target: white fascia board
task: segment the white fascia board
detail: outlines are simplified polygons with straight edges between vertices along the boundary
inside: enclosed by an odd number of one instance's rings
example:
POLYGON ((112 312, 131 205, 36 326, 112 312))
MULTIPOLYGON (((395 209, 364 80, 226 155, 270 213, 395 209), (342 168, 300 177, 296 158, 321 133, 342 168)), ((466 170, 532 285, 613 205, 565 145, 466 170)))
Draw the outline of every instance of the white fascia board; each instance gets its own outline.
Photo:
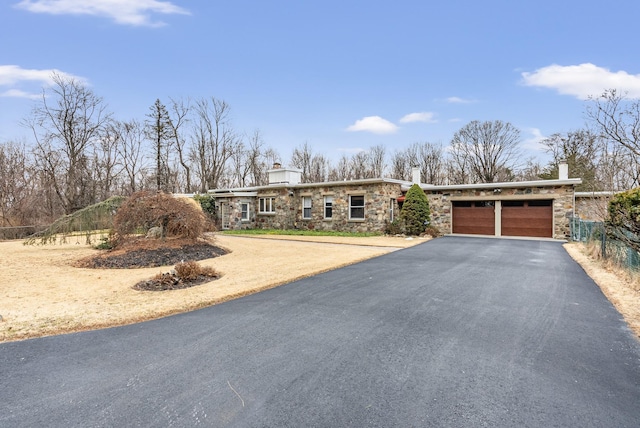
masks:
POLYGON ((339 181, 320 182, 312 183, 300 183, 296 184, 284 183, 274 183, 267 185, 243 188, 221 189, 217 189, 209 190, 208 193, 217 196, 221 194, 244 192, 248 191, 253 192, 277 188, 300 188, 332 186, 339 186, 367 184, 386 183, 401 185, 402 186, 411 185, 411 183, 406 181, 387 178, 372 178, 368 179, 359 179, 339 181))
MULTIPOLYGON (((484 189, 501 188, 512 188, 535 187, 548 187, 572 185, 577 185, 582 183, 581 178, 573 178, 575 179, 559 180, 540 180, 532 181, 510 182, 484 183, 453 185, 436 185, 422 184, 420 185, 423 190, 435 191, 458 190, 484 189)), ((410 186, 403 186, 403 190, 408 190, 410 186)))
POLYGON ((619 192, 609 191, 595 191, 593 192, 575 192, 575 196, 578 197, 593 197, 608 196, 612 196, 619 192))
POLYGON ((334 181, 314 183, 300 183, 295 185, 285 186, 286 187, 297 188, 320 187, 332 187, 354 185, 363 185, 370 184, 387 183, 400 185, 402 186, 407 185, 407 181, 393 179, 387 178, 372 178, 368 179, 359 179, 338 181, 334 181))
POLYGON ((210 193, 213 197, 218 198, 244 197, 255 197, 257 196, 257 192, 256 192, 237 191, 239 192, 226 192, 214 193, 210 193))

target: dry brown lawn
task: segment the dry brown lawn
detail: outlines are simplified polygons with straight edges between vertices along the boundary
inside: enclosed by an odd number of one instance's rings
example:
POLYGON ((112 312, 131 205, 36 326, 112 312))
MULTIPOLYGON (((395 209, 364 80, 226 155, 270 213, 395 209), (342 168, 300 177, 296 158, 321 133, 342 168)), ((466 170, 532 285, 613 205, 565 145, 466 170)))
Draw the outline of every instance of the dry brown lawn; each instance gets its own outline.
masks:
POLYGON ((3 319, 0 323, 0 342, 128 324, 204 307, 269 288, 417 244, 426 240, 394 237, 345 238, 335 237, 248 237, 217 235, 214 244, 226 249, 231 253, 216 258, 200 261, 200 265, 213 267, 223 275, 220 279, 186 289, 162 291, 135 291, 132 286, 159 273, 168 272, 173 266, 135 269, 94 269, 73 267, 78 260, 99 253, 94 249, 76 242, 41 246, 24 246, 21 241, 0 242, 0 315, 3 319))
MULTIPOLYGON (((73 266, 78 260, 98 253, 98 251, 75 242, 43 246, 24 246, 21 241, 0 242, 0 317, 0 342, 128 324, 204 307, 263 290, 420 243, 426 240, 394 237, 348 238, 332 237, 256 236, 249 237, 217 235, 215 244, 228 250, 229 254, 199 262, 204 266, 211 266, 222 274, 221 279, 186 289, 157 292, 133 290, 132 286, 161 272, 167 272, 171 267, 132 269, 100 269, 78 268, 73 266)), ((571 243, 565 245, 566 250, 585 269, 623 316, 636 334, 640 336, 640 290, 637 279, 629 277, 618 270, 590 258, 581 244, 571 243)))

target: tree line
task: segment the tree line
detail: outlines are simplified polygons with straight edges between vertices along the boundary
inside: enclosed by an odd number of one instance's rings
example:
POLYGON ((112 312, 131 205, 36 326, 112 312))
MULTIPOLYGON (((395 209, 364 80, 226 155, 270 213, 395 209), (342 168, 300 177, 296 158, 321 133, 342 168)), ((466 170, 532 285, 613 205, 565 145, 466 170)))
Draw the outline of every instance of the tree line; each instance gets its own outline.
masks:
POLYGON ((50 223, 54 219, 115 195, 127 196, 142 190, 188 193, 205 192, 209 189, 267 185, 267 171, 276 162, 301 169, 303 183, 385 177, 411 181, 412 167, 419 167, 423 182, 438 185, 558 178, 558 163, 568 161, 571 176, 584 179, 580 190, 596 191, 628 189, 640 185, 640 103, 612 90, 592 100, 586 108, 589 128, 552 135, 541 142, 553 160, 547 164, 523 157, 521 132, 510 123, 501 121, 472 121, 457 131, 449 143, 415 142, 407 147, 390 149, 380 144, 352 154, 344 154, 335 162, 306 143, 295 148, 287 160, 265 142, 259 130, 248 133, 233 128, 229 103, 214 97, 205 97, 193 100, 170 98, 166 104, 159 99, 149 108, 144 120, 118 120, 108 109, 104 100, 80 81, 54 74, 52 86, 43 90, 42 97, 21 124, 34 136, 32 145, 22 141, 0 141, 0 227, 50 223))

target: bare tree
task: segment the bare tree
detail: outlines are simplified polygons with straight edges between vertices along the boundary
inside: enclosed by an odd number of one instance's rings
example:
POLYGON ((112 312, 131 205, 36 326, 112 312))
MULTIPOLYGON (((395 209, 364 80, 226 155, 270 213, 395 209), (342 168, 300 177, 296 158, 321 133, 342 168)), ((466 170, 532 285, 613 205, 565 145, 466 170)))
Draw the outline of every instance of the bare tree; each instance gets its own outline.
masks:
POLYGON ((515 180, 522 181, 532 181, 541 180, 542 176, 545 171, 543 166, 541 165, 539 161, 534 158, 530 158, 526 160, 526 161, 524 166, 516 172, 515 180))
POLYGON ((37 183, 32 164, 24 144, 20 144, 13 142, 0 143, 0 226, 15 226, 28 224, 35 220, 31 209, 37 200, 34 196, 37 183))
POLYGON ((428 142, 424 142, 418 145, 417 165, 420 169, 422 180, 426 183, 435 185, 444 184, 444 174, 445 160, 442 146, 439 144, 433 144, 428 142))
POLYGON ((42 99, 34 109, 31 116, 23 121, 23 124, 32 130, 36 143, 36 153, 38 164, 46 175, 65 213, 68 214, 93 202, 88 179, 88 160, 90 147, 96 142, 103 127, 111 117, 101 99, 77 79, 66 77, 55 73, 51 76, 54 84, 49 90, 43 90, 42 99))
POLYGON ((369 168, 368 174, 369 178, 379 178, 384 176, 386 168, 386 164, 385 160, 386 156, 386 150, 384 146, 380 145, 376 145, 371 147, 368 151, 369 168))
POLYGON ((603 190, 617 191, 628 190, 640 186, 640 157, 633 154, 628 148, 610 141, 605 141, 602 146, 602 150, 596 166, 597 179, 602 185, 603 190))
POLYGON ((120 135, 114 123, 111 122, 103 128, 98 143, 94 145, 93 150, 92 169, 94 176, 94 182, 96 186, 97 199, 101 201, 113 196, 116 189, 116 184, 122 170, 122 164, 118 149, 121 144, 120 135))
POLYGON ((465 168, 460 171, 462 176, 468 175, 471 180, 483 182, 494 182, 505 169, 514 170, 519 159, 520 131, 511 124, 500 121, 472 121, 456 132, 451 143, 451 155, 457 168, 465 168), (469 168, 468 173, 464 169, 469 168))
POLYGON ((343 181, 348 180, 352 178, 352 172, 350 168, 350 161, 349 157, 345 154, 343 154, 335 167, 330 166, 328 176, 328 181, 343 181))
POLYGON ((313 182, 323 182, 327 180, 329 167, 328 160, 323 155, 314 153, 308 142, 306 142, 300 146, 295 148, 292 154, 290 163, 294 167, 302 170, 302 182, 308 183, 313 182))
POLYGON ((596 191, 603 190, 597 176, 597 164, 603 148, 601 142, 597 136, 586 130, 578 130, 564 134, 556 133, 543 140, 542 143, 545 147, 545 151, 552 156, 552 161, 548 166, 546 172, 541 175, 544 179, 554 178, 558 178, 558 170, 560 161, 568 164, 570 176, 582 178, 582 184, 576 187, 580 191, 596 191))
POLYGON ((191 109, 189 100, 179 100, 171 99, 170 115, 170 136, 173 146, 176 150, 178 157, 178 161, 184 173, 185 182, 184 191, 189 192, 193 191, 191 176, 191 165, 188 158, 188 153, 187 142, 182 130, 183 126, 187 123, 189 114, 191 109))
POLYGON ((145 132, 142 124, 136 120, 132 120, 127 122, 115 122, 113 126, 118 135, 119 143, 117 147, 119 156, 122 162, 122 166, 126 176, 126 183, 123 188, 125 194, 129 195, 142 189, 145 179, 147 166, 145 162, 144 149, 145 132))
POLYGON ((606 91, 598 98, 592 99, 593 104, 587 107, 587 115, 595 124, 599 132, 608 139, 626 148, 636 156, 640 156, 640 100, 630 100, 616 90, 612 89, 606 91))
POLYGON ((279 155, 273 149, 266 146, 259 130, 255 130, 253 134, 248 139, 248 145, 241 141, 231 157, 232 170, 231 173, 233 186, 238 186, 242 187, 251 186, 256 186, 268 184, 267 170, 279 159, 279 155))
POLYGON ((591 104, 586 107, 587 116, 594 128, 594 132, 604 139, 604 159, 600 166, 599 171, 606 171, 610 172, 604 179, 611 190, 622 190, 640 185, 640 167, 639 163, 640 153, 640 100, 628 98, 615 89, 611 89, 604 92, 600 97, 591 99, 591 104))
POLYGON ((368 152, 364 151, 359 151, 351 156, 350 162, 351 178, 354 179, 362 179, 369 178, 369 156, 368 152))
POLYGON ((395 179, 410 181, 412 177, 412 167, 417 165, 418 157, 418 144, 415 143, 402 150, 396 150, 391 158, 391 177, 395 179))
POLYGON ((191 138, 193 143, 191 148, 190 159, 196 163, 196 168, 200 181, 200 191, 205 192, 209 189, 218 188, 223 181, 227 162, 235 151, 239 150, 240 140, 230 123, 229 115, 230 109, 229 105, 224 101, 212 97, 208 99, 204 98, 196 101, 194 109, 195 117, 192 126, 191 138))

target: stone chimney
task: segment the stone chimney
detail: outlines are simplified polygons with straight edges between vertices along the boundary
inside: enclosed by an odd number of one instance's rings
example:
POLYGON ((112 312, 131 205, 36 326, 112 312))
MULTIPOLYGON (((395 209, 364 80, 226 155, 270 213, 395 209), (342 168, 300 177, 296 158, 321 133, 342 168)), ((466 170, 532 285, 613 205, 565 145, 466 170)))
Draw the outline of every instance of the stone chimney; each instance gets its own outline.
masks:
POLYGON ((281 164, 277 162, 275 162, 272 167, 272 169, 279 169, 281 168, 281 164))
POLYGON ((568 172, 568 164, 564 161, 560 161, 559 166, 559 180, 568 180, 569 177, 568 172))
POLYGON ((412 184, 419 184, 421 183, 420 168, 415 166, 413 167, 412 168, 412 184))

